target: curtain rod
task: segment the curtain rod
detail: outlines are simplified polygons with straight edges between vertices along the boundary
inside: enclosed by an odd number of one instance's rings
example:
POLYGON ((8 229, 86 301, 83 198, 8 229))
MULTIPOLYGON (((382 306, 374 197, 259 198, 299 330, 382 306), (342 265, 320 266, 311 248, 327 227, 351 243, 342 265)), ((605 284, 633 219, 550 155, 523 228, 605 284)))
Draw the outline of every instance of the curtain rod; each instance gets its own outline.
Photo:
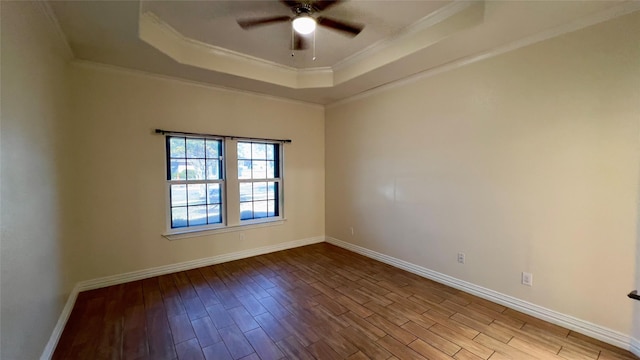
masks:
POLYGON ((272 139, 266 138, 246 137, 240 136, 222 135, 210 134, 198 133, 186 132, 172 131, 160 129, 155 129, 155 133, 164 135, 167 134, 183 135, 198 136, 207 136, 216 137, 227 138, 235 140, 239 139, 244 140, 259 140, 279 142, 286 143, 290 143, 293 141, 289 139, 272 139))

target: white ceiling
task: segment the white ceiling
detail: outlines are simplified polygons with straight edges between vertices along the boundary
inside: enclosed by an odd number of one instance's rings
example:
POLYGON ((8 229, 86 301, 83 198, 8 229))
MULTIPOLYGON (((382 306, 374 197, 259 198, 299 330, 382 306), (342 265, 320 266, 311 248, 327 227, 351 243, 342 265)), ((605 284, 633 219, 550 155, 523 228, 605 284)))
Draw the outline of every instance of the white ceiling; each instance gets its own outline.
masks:
POLYGON ((296 51, 292 58, 290 49, 292 32, 290 23, 280 23, 263 26, 250 30, 242 30, 235 19, 261 18, 281 15, 288 16, 293 13, 285 4, 276 1, 172 1, 155 0, 142 2, 141 12, 151 12, 185 36, 209 44, 296 68, 307 68, 331 66, 374 43, 396 34, 401 30, 452 1, 354 1, 337 4, 322 12, 322 16, 366 25, 364 30, 353 38, 325 28, 319 27, 316 33, 316 61, 312 61, 312 50, 296 51))
POLYGON ((638 10, 640 2, 634 1, 436 1, 347 1, 329 8, 323 15, 342 20, 366 24, 364 30, 354 39, 321 27, 316 36, 316 61, 311 60, 312 50, 296 51, 292 58, 289 48, 291 33, 287 23, 269 25, 249 30, 242 30, 234 19, 290 14, 290 9, 276 1, 155 1, 50 1, 51 6, 76 58, 226 87, 322 104, 328 104, 396 80, 520 41, 525 38, 577 28, 638 10))

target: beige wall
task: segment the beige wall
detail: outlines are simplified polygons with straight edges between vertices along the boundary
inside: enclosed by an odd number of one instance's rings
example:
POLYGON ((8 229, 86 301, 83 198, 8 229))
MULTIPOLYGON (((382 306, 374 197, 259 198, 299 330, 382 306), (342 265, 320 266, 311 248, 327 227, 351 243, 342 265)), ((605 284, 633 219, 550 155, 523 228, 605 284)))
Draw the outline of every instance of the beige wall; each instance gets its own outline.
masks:
POLYGON ((322 107, 219 89, 125 71, 75 64, 72 69, 73 140, 68 145, 75 166, 73 202, 76 211, 74 221, 75 237, 79 239, 77 266, 82 269, 81 280, 117 274, 324 235, 324 111, 322 107), (238 232, 170 241, 160 236, 166 230, 165 169, 165 137, 151 133, 156 128, 180 131, 271 138, 289 138, 293 142, 284 146, 285 224, 243 231, 246 239, 240 241, 238 232))
POLYGON ((488 60, 329 108, 326 115, 321 107, 93 66, 65 66, 66 55, 48 18, 37 3, 2 1, 2 93, 0 153, 1 159, 1 358, 34 359, 42 352, 73 284, 80 281, 323 235, 332 236, 640 338, 640 327, 632 331, 633 315, 640 325, 640 307, 623 297, 634 285, 634 273, 640 271, 640 252, 636 245, 638 162, 640 50, 632 35, 640 31, 640 17, 637 13, 488 60), (170 241, 160 236, 165 230, 164 137, 152 134, 154 128, 263 137, 291 138, 294 142, 285 146, 285 225, 243 231, 246 239, 240 241, 238 232, 170 241), (534 272, 534 287, 519 285, 520 271, 534 272), (455 264, 455 253, 466 252, 467 265, 455 264))
POLYGON ((50 336, 73 285, 80 281, 324 235, 324 109, 318 106, 225 90, 119 70, 80 65, 67 66, 64 49, 53 25, 40 4, 29 2, 10 2, 2 1, 2 131, 1 146, 2 228, 1 357, 9 359, 33 359, 39 356, 50 336), (293 143, 285 145, 285 221, 283 225, 245 230, 241 241, 238 232, 170 241, 160 235, 166 231, 164 138, 151 132, 155 128, 246 136, 293 139, 293 143))
POLYGON ((509 295, 631 335, 633 305, 624 295, 634 286, 638 184, 638 145, 640 101, 640 49, 635 34, 640 33, 640 14, 636 13, 492 58, 327 108, 326 114, 326 234, 509 295), (519 285, 522 270, 534 273, 534 287, 519 285), (456 264, 456 253, 466 252, 467 264, 456 264))
MULTIPOLYGON (((635 354, 640 358, 640 301, 632 301, 634 305, 634 323, 632 336, 635 342, 635 354)), ((636 270, 635 285, 634 289, 640 291, 640 231, 638 231, 640 228, 640 211, 638 211, 637 226, 637 232, 636 237, 637 241, 636 246, 636 270)), ((640 196, 638 196, 638 206, 640 210, 640 196)), ((640 182, 639 184, 639 190, 640 188, 640 182)))
POLYGON ((48 341, 73 284, 69 275, 74 271, 67 266, 67 252, 72 246, 64 233, 66 204, 62 187, 66 180, 64 157, 62 151, 64 124, 67 117, 67 69, 65 63, 68 57, 52 23, 39 4, 28 2, 13 2, 1 1, 1 147, 0 194, 1 198, 0 319, 1 332, 0 355, 1 359, 37 359, 48 341))
MULTIPOLYGON (((640 301, 634 301, 634 324, 632 336, 635 342, 635 351, 634 353, 638 356, 640 356, 640 301)), ((638 254, 636 262, 636 284, 635 289, 640 290, 640 243, 638 251, 637 249, 638 254)))

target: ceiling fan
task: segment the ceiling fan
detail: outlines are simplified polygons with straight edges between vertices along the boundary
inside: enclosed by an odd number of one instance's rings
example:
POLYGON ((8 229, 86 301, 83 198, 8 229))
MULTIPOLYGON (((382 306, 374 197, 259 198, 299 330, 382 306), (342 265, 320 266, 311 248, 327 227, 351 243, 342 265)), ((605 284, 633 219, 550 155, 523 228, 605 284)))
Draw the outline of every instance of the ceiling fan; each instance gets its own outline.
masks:
POLYGON ((290 8, 293 14, 292 16, 276 16, 260 18, 246 19, 237 19, 237 23, 245 30, 251 29, 255 27, 277 23, 292 22, 293 32, 292 50, 303 50, 309 48, 308 40, 303 35, 311 34, 315 31, 316 25, 332 29, 349 36, 353 37, 359 34, 363 30, 364 25, 348 22, 317 15, 331 7, 343 2, 345 0, 307 0, 303 1, 289 0, 280 0, 281 3, 290 8))

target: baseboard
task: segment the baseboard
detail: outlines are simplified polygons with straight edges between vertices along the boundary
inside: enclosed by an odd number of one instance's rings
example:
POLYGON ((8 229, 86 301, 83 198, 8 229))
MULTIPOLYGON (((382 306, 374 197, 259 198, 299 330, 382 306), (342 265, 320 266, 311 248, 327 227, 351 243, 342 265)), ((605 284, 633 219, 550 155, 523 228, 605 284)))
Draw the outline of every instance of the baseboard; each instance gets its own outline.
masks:
POLYGON ((287 242, 231 253, 152 268, 105 277, 90 280, 82 281, 76 284, 69 296, 56 325, 42 354, 39 360, 47 360, 51 359, 74 305, 78 295, 80 292, 144 279, 152 277, 231 261, 303 246, 318 243, 326 241, 324 236, 303 239, 287 242))
POLYGON ((60 338, 71 313, 76 300, 79 293, 79 288, 76 284, 72 290, 68 297, 64 307, 54 328, 51 335, 49 340, 44 349, 41 355, 40 360, 48 360, 52 357, 58 342, 60 338))
POLYGON ((79 282, 78 285, 80 291, 90 290, 144 279, 152 277, 221 263, 269 253, 299 247, 325 241, 325 236, 319 236, 272 245, 231 253, 173 264, 136 271, 79 282))
POLYGON ((640 339, 631 338, 630 350, 632 353, 640 358, 640 339))
POLYGON ((640 343, 631 337, 607 328, 527 302, 502 293, 473 284, 390 256, 331 237, 327 237, 326 242, 346 249, 435 281, 505 306, 521 312, 605 342, 618 347, 630 350, 640 357, 640 343))

